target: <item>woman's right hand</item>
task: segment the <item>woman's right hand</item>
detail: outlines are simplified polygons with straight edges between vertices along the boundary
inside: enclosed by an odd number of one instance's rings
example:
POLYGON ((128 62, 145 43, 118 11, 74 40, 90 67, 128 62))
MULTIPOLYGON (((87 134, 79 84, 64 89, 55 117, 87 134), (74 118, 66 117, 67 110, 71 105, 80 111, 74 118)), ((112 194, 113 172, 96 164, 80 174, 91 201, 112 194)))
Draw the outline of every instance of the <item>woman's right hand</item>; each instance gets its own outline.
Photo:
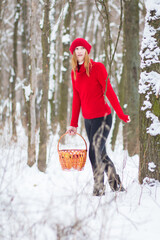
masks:
POLYGON ((70 135, 75 135, 77 132, 77 128, 75 127, 70 126, 66 132, 67 133, 70 135))

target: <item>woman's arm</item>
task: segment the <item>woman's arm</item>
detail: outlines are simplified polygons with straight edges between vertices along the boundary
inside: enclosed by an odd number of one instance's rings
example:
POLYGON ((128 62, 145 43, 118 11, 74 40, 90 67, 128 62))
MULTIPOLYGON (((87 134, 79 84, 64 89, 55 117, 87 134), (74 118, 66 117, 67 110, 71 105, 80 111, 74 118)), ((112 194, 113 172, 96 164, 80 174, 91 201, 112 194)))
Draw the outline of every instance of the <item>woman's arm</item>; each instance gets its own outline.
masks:
MULTIPOLYGON (((129 116, 124 114, 119 102, 119 101, 116 94, 115 93, 111 85, 109 78, 108 77, 107 84, 107 90, 106 95, 110 102, 112 106, 116 112, 119 118, 125 122, 129 122, 130 120, 129 116)), ((105 67, 102 63, 98 63, 97 68, 98 66, 98 79, 103 88, 103 92, 105 92, 106 82, 106 81, 108 74, 105 67)))
POLYGON ((110 102, 112 106, 116 112, 119 118, 125 122, 129 122, 130 120, 129 116, 124 114, 124 113, 121 107, 118 99, 117 96, 114 91, 110 83, 110 81, 108 78, 107 86, 107 90, 106 95, 110 102))
POLYGON ((71 73, 72 82, 73 92, 72 108, 72 114, 70 126, 75 127, 77 128, 78 126, 78 120, 80 111, 81 103, 80 99, 79 94, 75 87, 75 80, 73 78, 73 74, 71 73))

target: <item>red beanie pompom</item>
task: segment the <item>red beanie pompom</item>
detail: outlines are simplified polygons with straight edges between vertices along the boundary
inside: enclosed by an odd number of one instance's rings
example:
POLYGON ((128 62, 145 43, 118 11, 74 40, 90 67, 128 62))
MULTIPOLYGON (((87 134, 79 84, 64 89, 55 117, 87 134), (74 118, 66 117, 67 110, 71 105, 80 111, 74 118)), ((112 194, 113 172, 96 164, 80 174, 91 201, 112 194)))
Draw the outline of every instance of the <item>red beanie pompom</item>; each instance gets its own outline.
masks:
POLYGON ((69 50, 70 50, 70 51, 72 55, 76 47, 81 46, 82 46, 87 50, 88 54, 89 54, 92 47, 85 39, 81 38, 76 38, 72 43, 69 50))

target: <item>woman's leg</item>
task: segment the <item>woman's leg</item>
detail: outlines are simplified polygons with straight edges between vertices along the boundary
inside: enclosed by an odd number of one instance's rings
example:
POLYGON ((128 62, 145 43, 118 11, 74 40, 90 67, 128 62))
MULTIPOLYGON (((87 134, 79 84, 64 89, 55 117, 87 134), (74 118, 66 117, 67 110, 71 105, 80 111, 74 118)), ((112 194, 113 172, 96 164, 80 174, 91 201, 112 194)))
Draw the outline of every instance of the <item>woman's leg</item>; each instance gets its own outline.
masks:
POLYGON ((105 144, 111 127, 112 121, 112 116, 110 115, 106 117, 108 118, 107 122, 106 123, 106 118, 102 117, 101 118, 89 119, 85 119, 85 125, 88 138, 90 143, 89 150, 89 156, 91 163, 93 172, 94 180, 94 189, 95 195, 98 195, 99 190, 104 189, 104 173, 105 165, 102 160, 103 156, 106 156, 105 144))
POLYGON ((99 190, 104 189, 104 171, 107 173, 108 179, 111 189, 115 191, 119 190, 120 186, 122 191, 122 188, 120 180, 120 179, 118 174, 116 174, 116 170, 113 163, 109 157, 107 156, 105 144, 112 124, 112 116, 111 114, 105 117, 92 119, 85 119, 85 125, 88 138, 90 143, 89 150, 89 156, 91 163, 93 172, 94 180, 94 185, 95 195, 98 195, 99 190))
MULTIPOLYGON (((124 191, 125 189, 123 187, 119 176, 116 172, 116 171, 115 167, 113 163, 109 157, 106 152, 106 149, 104 145, 103 151, 101 157, 101 159, 104 165, 103 168, 106 173, 108 177, 108 181, 110 186, 113 191, 124 191)), ((109 132, 105 130, 108 125, 111 129, 112 121, 112 117, 113 116, 109 115, 105 118, 105 126, 103 133, 103 138, 107 140, 107 139, 109 132)))

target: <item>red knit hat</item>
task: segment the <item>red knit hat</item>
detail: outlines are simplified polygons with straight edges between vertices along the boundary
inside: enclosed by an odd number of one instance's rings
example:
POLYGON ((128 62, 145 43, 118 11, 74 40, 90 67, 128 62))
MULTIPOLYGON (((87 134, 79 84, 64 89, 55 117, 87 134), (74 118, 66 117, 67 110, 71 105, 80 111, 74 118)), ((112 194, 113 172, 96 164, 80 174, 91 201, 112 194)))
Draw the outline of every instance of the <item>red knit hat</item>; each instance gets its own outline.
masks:
POLYGON ((82 46, 87 50, 88 54, 89 54, 92 47, 85 39, 81 38, 76 38, 72 43, 69 50, 70 50, 70 51, 72 55, 76 47, 81 46, 82 46))

